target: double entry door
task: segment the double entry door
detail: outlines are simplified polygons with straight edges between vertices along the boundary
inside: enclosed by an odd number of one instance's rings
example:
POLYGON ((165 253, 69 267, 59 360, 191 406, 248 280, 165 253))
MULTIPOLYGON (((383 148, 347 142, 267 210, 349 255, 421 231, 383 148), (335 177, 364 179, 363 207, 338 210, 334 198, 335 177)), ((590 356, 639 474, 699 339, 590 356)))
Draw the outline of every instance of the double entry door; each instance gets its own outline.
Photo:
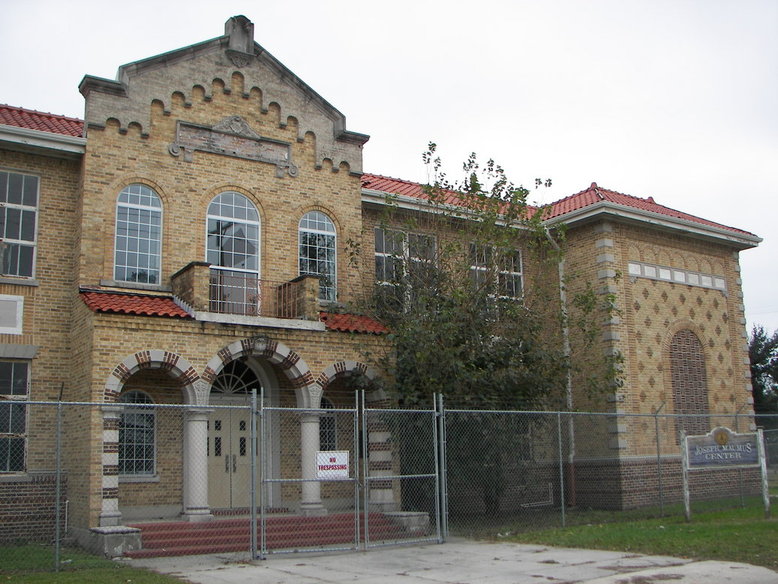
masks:
MULTIPOLYGON (((251 480, 250 409, 245 408, 217 408, 209 415, 208 453, 209 506, 213 509, 246 508, 250 506, 251 480)), ((259 502, 259 484, 257 488, 256 502, 259 502)))

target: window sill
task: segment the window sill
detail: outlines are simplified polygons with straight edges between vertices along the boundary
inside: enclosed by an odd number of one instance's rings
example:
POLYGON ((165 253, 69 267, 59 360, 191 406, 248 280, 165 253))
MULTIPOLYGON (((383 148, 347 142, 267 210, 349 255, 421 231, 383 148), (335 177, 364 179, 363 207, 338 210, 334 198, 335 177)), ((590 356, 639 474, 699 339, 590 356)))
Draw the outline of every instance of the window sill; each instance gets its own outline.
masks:
POLYGON ((37 287, 40 285, 37 279, 31 278, 16 278, 4 276, 0 276, 0 284, 18 285, 21 286, 37 287))
POLYGON ((160 483, 160 478, 158 474, 152 475, 119 475, 119 483, 160 483))

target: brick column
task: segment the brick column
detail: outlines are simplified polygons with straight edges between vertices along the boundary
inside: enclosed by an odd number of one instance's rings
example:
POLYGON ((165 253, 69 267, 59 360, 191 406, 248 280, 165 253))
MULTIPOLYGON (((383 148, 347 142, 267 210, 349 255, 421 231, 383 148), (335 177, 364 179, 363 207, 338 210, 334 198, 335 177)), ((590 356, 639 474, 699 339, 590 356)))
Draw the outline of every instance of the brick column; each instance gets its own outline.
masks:
POLYGON ((121 524, 121 515, 118 502, 119 446, 119 431, 120 417, 122 409, 122 405, 104 405, 102 409, 103 422, 102 451, 102 468, 101 491, 102 497, 99 527, 110 526, 116 526, 121 524))

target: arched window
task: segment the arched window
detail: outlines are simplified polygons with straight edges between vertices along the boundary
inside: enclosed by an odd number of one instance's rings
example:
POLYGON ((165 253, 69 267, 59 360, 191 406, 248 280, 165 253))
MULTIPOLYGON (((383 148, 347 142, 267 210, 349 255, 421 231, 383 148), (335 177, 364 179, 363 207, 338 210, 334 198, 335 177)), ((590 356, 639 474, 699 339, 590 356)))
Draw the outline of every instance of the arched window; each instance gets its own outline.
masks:
POLYGON ((299 222, 299 275, 314 275, 320 277, 320 299, 334 302, 337 297, 336 274, 336 232, 334 224, 327 215, 319 211, 312 211, 305 214, 299 222))
MULTIPOLYGON (((322 451, 333 451, 337 449, 337 439, 336 416, 333 412, 320 415, 319 425, 320 443, 319 449, 322 451)), ((333 410, 335 405, 327 398, 321 397, 321 408, 325 410, 333 410)))
POLYGON ((246 196, 236 192, 226 191, 214 198, 209 205, 207 215, 207 242, 206 259, 211 265, 211 281, 210 310, 214 312, 248 315, 257 315, 259 310, 259 236, 260 226, 258 210, 246 196))
POLYGON ((154 401, 144 392, 134 390, 122 394, 119 399, 120 403, 127 404, 120 417, 119 432, 119 475, 153 475, 155 471, 155 412, 152 405, 154 401))
POLYGON ((243 362, 238 360, 233 360, 225 366, 213 382, 211 392, 221 394, 227 396, 250 396, 254 390, 258 396, 261 392, 261 385, 254 371, 243 362))
POLYGON ((709 420, 706 416, 709 412, 708 392, 704 352, 702 345, 696 334, 687 328, 678 332, 673 336, 670 347, 670 359, 674 409, 676 414, 682 416, 677 419, 677 430, 683 430, 688 435, 706 434, 709 430, 709 420))
POLYGON ((120 281, 156 284, 160 283, 162 211, 161 200, 154 190, 143 184, 130 184, 119 195, 116 207, 116 219, 114 279, 120 281))

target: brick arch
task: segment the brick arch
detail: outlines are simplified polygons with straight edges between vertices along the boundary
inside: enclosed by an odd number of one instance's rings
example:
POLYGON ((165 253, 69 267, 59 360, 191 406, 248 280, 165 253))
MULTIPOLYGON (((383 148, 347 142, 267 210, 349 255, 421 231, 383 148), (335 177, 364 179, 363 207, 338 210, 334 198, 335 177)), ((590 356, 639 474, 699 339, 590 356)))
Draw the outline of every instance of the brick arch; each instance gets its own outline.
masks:
MULTIPOLYGON (((220 371, 230 362, 243 357, 259 357, 263 358, 280 369, 296 393, 299 407, 311 407, 312 400, 318 402, 322 391, 317 388, 307 363, 295 352, 279 341, 261 337, 253 337, 236 341, 222 348, 207 364, 201 378, 209 387, 215 380, 220 371)), ((208 400, 208 394, 199 396, 205 405, 208 400)))
POLYGON ((185 404, 197 404, 197 393, 195 388, 198 384, 199 377, 196 371, 189 362, 178 354, 162 350, 143 350, 125 358, 113 369, 106 382, 102 396, 104 402, 102 436, 103 445, 101 491, 102 500, 101 504, 100 525, 105 526, 117 525, 121 517, 118 504, 119 485, 118 481, 119 465, 119 438, 120 406, 115 405, 123 387, 130 377, 141 370, 160 369, 166 371, 181 384, 185 404))
POLYGON ((676 419, 677 430, 683 430, 688 434, 703 434, 709 431, 709 422, 705 417, 694 416, 701 414, 708 414, 710 410, 709 401, 709 393, 706 366, 705 348, 698 335, 690 328, 682 328, 673 334, 669 341, 669 362, 673 407, 674 413, 683 416, 676 419))
MULTIPOLYGON (((359 374, 366 378, 372 386, 371 391, 366 393, 366 400, 367 404, 372 406, 380 404, 383 405, 387 403, 387 398, 383 389, 377 386, 377 382, 381 378, 378 372, 374 369, 363 363, 355 361, 342 361, 329 365, 317 378, 316 383, 320 388, 319 396, 321 396, 326 389, 328 385, 338 378, 350 375, 359 374)), ((311 407, 318 407, 318 403, 311 407)))
POLYGON ((103 396, 103 401, 109 403, 116 402, 123 386, 131 376, 141 370, 150 369, 160 369, 166 371, 175 379, 181 383, 184 403, 189 404, 196 404, 197 400, 194 386, 199 377, 193 366, 185 359, 178 354, 162 350, 143 350, 127 357, 118 364, 111 373, 105 385, 103 396))

